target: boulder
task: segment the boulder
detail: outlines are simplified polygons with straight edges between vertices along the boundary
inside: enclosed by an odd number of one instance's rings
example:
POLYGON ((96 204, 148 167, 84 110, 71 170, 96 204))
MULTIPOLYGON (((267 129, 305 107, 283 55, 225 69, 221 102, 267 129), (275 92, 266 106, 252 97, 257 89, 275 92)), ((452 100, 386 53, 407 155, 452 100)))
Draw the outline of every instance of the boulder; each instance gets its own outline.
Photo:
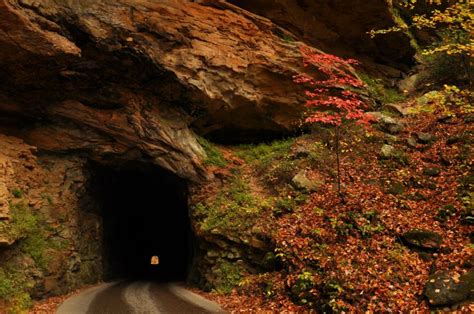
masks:
POLYGON ((417 134, 417 139, 419 143, 426 144, 432 143, 436 138, 432 134, 424 132, 422 132, 417 134))
POLYGON ((407 155, 402 151, 397 149, 393 146, 388 144, 384 144, 381 148, 379 155, 381 159, 391 159, 405 165, 409 163, 409 160, 407 155))
POLYGON ((402 242, 408 246, 419 249, 431 251, 432 250, 437 250, 440 248, 442 241, 442 237, 437 233, 431 231, 415 229, 405 233, 401 236, 402 242))
POLYGON ((389 187, 387 191, 389 194, 398 195, 403 194, 405 190, 403 183, 399 182, 393 182, 389 187))
POLYGON ((469 271, 461 276, 456 274, 452 275, 447 271, 440 271, 430 276, 426 284, 424 294, 431 306, 450 306, 464 301, 474 296, 474 268, 469 271))
POLYGON ((322 182, 318 179, 309 179, 306 174, 306 170, 301 170, 292 178, 291 183, 291 184, 295 189, 308 192, 316 192, 322 184, 322 182))
POLYGON ((380 154, 379 152, 380 157, 385 158, 383 159, 388 159, 396 156, 396 151, 397 151, 395 147, 391 145, 385 144, 381 147, 380 154))
POLYGON ((419 89, 423 81, 423 79, 425 75, 424 73, 415 73, 415 74, 408 76, 397 83, 397 87, 402 91, 403 91, 408 94, 412 94, 418 89, 419 89))
POLYGON ((472 141, 472 134, 468 133, 470 132, 466 132, 461 134, 452 136, 447 139, 446 142, 447 145, 460 144, 458 143, 465 144, 470 144, 472 141))
POLYGON ((397 134, 403 130, 404 128, 404 124, 402 123, 397 119, 384 114, 380 112, 369 112, 372 116, 376 118, 377 120, 376 124, 381 128, 381 130, 390 134, 397 134))
POLYGON ((384 139, 385 137, 385 143, 389 144, 389 145, 397 143, 399 140, 397 136, 390 134, 385 134, 384 139))
POLYGON ((430 167, 428 168, 424 168, 423 170, 423 174, 427 176, 435 177, 440 175, 441 171, 440 168, 434 167, 430 167))
POLYGON ((474 114, 469 114, 465 116, 464 119, 464 123, 468 124, 473 123, 474 123, 474 114))
POLYGON ((311 153, 312 152, 310 148, 309 148, 305 145, 298 145, 293 149, 292 156, 295 159, 305 158, 309 156, 311 153))
POLYGON ((399 104, 384 104, 382 107, 382 109, 398 116, 401 117, 405 116, 409 114, 409 110, 406 107, 399 104))
POLYGON ((446 144, 449 145, 458 144, 456 143, 462 142, 463 138, 461 136, 457 135, 449 137, 446 141, 446 144))
POLYGON ((423 105, 425 105, 433 103, 440 103, 445 102, 446 98, 446 96, 443 92, 439 91, 431 91, 426 93, 420 97, 416 100, 418 104, 423 105))
POLYGON ((417 140, 413 137, 412 136, 408 138, 407 141, 407 145, 412 148, 416 148, 417 146, 417 140))
POLYGON ((453 115, 451 115, 445 114, 447 115, 443 115, 437 119, 437 122, 445 124, 455 124, 457 123, 456 120, 453 115))

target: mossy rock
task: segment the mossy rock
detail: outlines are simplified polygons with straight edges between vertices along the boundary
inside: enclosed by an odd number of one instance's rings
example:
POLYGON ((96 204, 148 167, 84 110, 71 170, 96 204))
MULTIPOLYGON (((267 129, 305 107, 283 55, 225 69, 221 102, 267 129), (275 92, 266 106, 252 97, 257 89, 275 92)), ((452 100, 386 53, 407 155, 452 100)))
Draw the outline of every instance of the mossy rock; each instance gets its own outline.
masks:
POLYGON ((384 144, 381 148, 380 152, 379 153, 380 158, 384 160, 393 160, 403 165, 408 165, 409 161, 408 157, 405 152, 398 150, 393 146, 392 145, 384 144))
POLYGON ((417 139, 419 143, 424 144, 428 144, 433 143, 436 139, 436 137, 429 133, 423 132, 417 134, 417 139))
POLYGON ((405 189, 404 185, 400 182, 395 182, 391 184, 387 191, 387 193, 394 195, 399 195, 404 193, 405 189))
POLYGON ((442 237, 437 233, 431 231, 415 229, 405 233, 401 236, 402 242, 406 245, 413 248, 430 251, 437 250, 440 248, 442 241, 442 237))
POLYGON ((423 169, 423 174, 428 176, 435 177, 439 176, 442 170, 436 167, 429 167, 431 168, 427 168, 423 169))
POLYGON ((377 125, 380 129, 382 131, 394 135, 392 134, 397 134, 401 132, 404 128, 404 125, 398 120, 392 117, 386 115, 380 112, 370 112, 371 115, 377 119, 377 125))
POLYGON ((424 294, 428 300, 429 304, 433 306, 449 306, 457 304, 473 297, 474 289, 474 269, 472 269, 457 279, 446 271, 438 272, 430 276, 426 285, 424 294))
POLYGON ((293 177, 291 181, 291 185, 296 189, 301 191, 310 192, 316 192, 323 183, 319 180, 314 179, 312 180, 307 177, 305 171, 301 170, 293 177))
POLYGON ((380 157, 384 159, 388 159, 394 157, 396 154, 396 148, 393 146, 386 144, 384 144, 381 148, 380 153, 380 157))
POLYGON ((407 145, 412 148, 416 148, 417 146, 417 140, 413 137, 409 137, 407 140, 407 145))

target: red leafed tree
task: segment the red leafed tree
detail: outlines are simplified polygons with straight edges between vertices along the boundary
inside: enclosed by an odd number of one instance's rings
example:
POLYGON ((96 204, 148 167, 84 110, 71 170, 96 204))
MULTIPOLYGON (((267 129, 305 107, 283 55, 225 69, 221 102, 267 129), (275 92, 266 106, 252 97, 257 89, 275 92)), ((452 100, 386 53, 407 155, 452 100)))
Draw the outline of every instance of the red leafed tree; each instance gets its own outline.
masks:
POLYGON ((306 106, 308 109, 308 114, 305 121, 308 123, 321 123, 331 125, 335 127, 335 145, 337 168, 337 191, 342 201, 345 201, 341 189, 340 150, 340 129, 342 126, 352 122, 358 124, 368 127, 375 118, 364 111, 368 107, 367 103, 363 100, 358 92, 365 85, 360 79, 355 76, 351 70, 353 65, 357 65, 359 61, 352 59, 345 59, 329 54, 321 53, 317 53, 307 48, 301 48, 301 52, 303 57, 304 66, 316 68, 320 74, 322 72, 323 79, 316 79, 307 74, 298 75, 293 78, 296 83, 306 85, 305 95, 307 96, 306 106))

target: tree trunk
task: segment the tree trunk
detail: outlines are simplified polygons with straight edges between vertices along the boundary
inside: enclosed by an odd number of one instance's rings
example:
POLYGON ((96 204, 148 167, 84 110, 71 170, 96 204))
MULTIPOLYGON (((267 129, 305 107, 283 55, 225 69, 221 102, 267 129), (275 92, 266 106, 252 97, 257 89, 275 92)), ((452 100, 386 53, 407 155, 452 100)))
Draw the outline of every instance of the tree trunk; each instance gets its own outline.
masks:
POLYGON ((341 181, 340 152, 340 127, 336 125, 335 135, 336 141, 335 145, 336 153, 336 160, 337 166, 336 164, 337 170, 337 192, 340 198, 341 202, 345 203, 345 199, 343 194, 341 190, 341 181))

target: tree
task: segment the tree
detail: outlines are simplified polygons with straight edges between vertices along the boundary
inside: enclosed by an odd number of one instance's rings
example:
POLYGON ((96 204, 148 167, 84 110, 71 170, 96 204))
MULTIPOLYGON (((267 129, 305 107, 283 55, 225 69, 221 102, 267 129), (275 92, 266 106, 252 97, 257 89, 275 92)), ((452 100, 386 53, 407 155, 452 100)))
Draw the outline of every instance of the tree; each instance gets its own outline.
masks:
POLYGON ((411 12, 418 10, 427 6, 429 13, 422 14, 416 13, 412 13, 408 21, 400 21, 397 26, 387 29, 373 30, 369 32, 372 37, 382 34, 401 31, 409 31, 412 29, 426 29, 434 31, 438 37, 429 45, 422 50, 422 56, 426 56, 441 55, 448 58, 459 58, 466 76, 470 88, 472 88, 472 76, 471 72, 472 62, 472 56, 474 52, 474 39, 471 37, 474 32, 474 14, 471 8, 472 4, 470 0, 458 0, 454 1, 440 0, 400 0, 401 6, 411 12))
POLYGON ((305 120, 308 123, 322 123, 335 127, 335 148, 337 168, 337 191, 341 199, 344 203, 344 198, 341 188, 340 143, 340 128, 350 123, 356 123, 367 127, 375 118, 364 111, 369 105, 363 100, 358 91, 366 85, 352 72, 352 66, 358 64, 358 61, 351 59, 345 59, 329 54, 315 52, 308 48, 300 48, 303 58, 304 66, 317 69, 325 77, 321 79, 317 79, 307 74, 296 75, 294 78, 295 83, 302 84, 306 86, 305 94, 308 99, 305 104, 308 110, 308 114, 305 120))

